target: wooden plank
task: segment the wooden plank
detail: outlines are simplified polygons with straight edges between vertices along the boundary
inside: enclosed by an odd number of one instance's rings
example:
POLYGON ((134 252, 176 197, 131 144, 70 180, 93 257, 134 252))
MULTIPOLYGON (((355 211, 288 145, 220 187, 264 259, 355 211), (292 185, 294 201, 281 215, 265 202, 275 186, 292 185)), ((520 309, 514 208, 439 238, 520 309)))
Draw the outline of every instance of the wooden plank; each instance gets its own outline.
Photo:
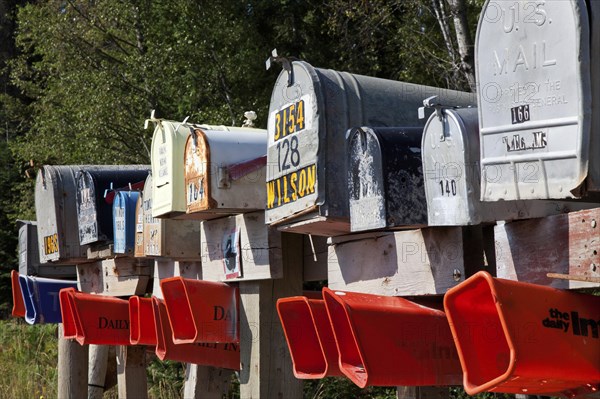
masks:
POLYGON ((88 394, 87 386, 88 380, 88 345, 82 346, 73 339, 64 339, 63 326, 61 322, 58 327, 58 388, 57 393, 59 398, 85 398, 88 394))
POLYGON ((117 360, 118 396, 121 399, 142 399, 148 397, 147 380, 145 354, 146 350, 145 346, 117 346, 117 352, 116 356, 117 360))
POLYGON ((186 369, 184 387, 184 393, 183 397, 186 399, 221 399, 228 394, 232 376, 232 371, 206 366, 201 366, 194 364, 187 364, 186 369))
POLYGON ((203 279, 210 281, 246 281, 281 278, 283 274, 281 259, 281 232, 264 224, 264 210, 217 219, 202 222, 201 232, 202 250, 202 269, 203 279), (239 228, 241 271, 241 276, 233 279, 226 279, 224 264, 224 237, 239 228))
POLYGON ((600 283, 589 281, 578 281, 574 279, 554 279, 547 276, 549 272, 584 278, 600 278, 600 208, 593 209, 546 217, 497 225, 494 230, 497 267, 497 277, 566 289, 593 287, 599 287, 600 283))
POLYGON ((373 294, 398 296, 443 294, 450 288, 463 281, 465 276, 464 263, 464 252, 471 249, 463 243, 462 227, 437 227, 432 228, 393 232, 378 232, 343 236, 330 239, 328 262, 329 285, 330 289, 361 292, 373 294))
POLYGON ((88 379, 88 399, 102 399, 104 394, 109 352, 109 346, 105 345, 89 345, 89 356, 88 379))
POLYGON ((318 281, 327 279, 327 259, 328 253, 327 238, 320 236, 304 235, 303 242, 304 247, 303 250, 303 275, 304 281, 318 281))
POLYGON ((163 299, 162 292, 160 288, 160 280, 166 278, 177 276, 193 279, 202 279, 202 267, 200 261, 177 261, 170 259, 159 259, 154 261, 154 267, 153 282, 152 295, 157 297, 163 299))
POLYGON ((403 386, 399 386, 397 389, 397 399, 445 399, 449 398, 449 387, 425 387, 403 386))
POLYGON ((239 373, 240 387, 240 397, 246 399, 271 398, 302 398, 302 382, 294 377, 291 359, 275 306, 278 298, 302 294, 302 259, 303 245, 301 236, 293 234, 282 234, 284 279, 240 282, 241 305, 240 307, 241 369, 239 373))
POLYGON ((317 216, 317 212, 313 212, 299 218, 294 218, 292 221, 275 224, 280 231, 285 232, 303 234, 310 234, 316 236, 332 237, 349 234, 350 230, 350 224, 349 220, 338 220, 321 216, 317 216))
POLYGON ((79 290, 85 292, 113 296, 120 296, 141 295, 145 293, 150 279, 151 269, 151 261, 139 258, 119 257, 120 258, 107 259, 87 264, 83 264, 77 265, 78 285, 79 290))

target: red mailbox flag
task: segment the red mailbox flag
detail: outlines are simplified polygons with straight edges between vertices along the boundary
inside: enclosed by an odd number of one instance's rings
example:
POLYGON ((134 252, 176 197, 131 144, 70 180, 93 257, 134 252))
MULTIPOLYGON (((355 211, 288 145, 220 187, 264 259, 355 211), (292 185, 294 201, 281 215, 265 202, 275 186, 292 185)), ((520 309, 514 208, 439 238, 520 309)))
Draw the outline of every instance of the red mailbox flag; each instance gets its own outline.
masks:
POLYGON ((162 279, 160 284, 173 333, 173 340, 176 344, 206 342, 239 343, 238 289, 223 283, 189 279, 178 277, 162 279))
POLYGON ((164 301, 153 296, 152 301, 155 321, 157 342, 156 349, 156 355, 162 360, 170 360, 211 366, 236 370, 240 370, 240 353, 239 344, 235 343, 206 343, 184 344, 175 344, 172 339, 172 332, 164 301))
POLYGON ((22 292, 21 287, 19 281, 19 273, 13 269, 11 272, 11 277, 12 295, 13 301, 12 316, 17 317, 25 317, 26 311, 22 292))
POLYGON ((383 386, 422 386, 459 385, 462 379, 462 373, 446 317, 443 311, 416 303, 400 297, 391 297, 349 292, 334 291, 323 287, 323 295, 335 337, 340 357, 339 365, 342 372, 357 385, 362 388, 370 385, 383 386))
POLYGON ((112 297, 84 293, 77 291, 73 288, 61 289, 59 296, 64 334, 64 338, 74 338, 82 345, 88 344, 109 345, 130 345, 129 333, 129 308, 128 301, 112 297))
POLYGON ((325 306, 324 300, 310 299, 304 296, 296 296, 277 300, 277 308, 293 363, 293 371, 295 376, 300 379, 318 379, 328 376, 343 376, 339 368, 339 355, 325 306))
POLYGON ((130 341, 132 345, 148 345, 155 346, 157 342, 153 306, 151 298, 145 298, 137 296, 131 296, 129 300, 130 337, 130 341))
POLYGON ((464 386, 467 393, 473 395, 484 391, 527 394, 563 394, 570 397, 582 393, 597 392, 600 380, 600 297, 571 292, 537 285, 495 278, 485 272, 479 272, 446 293, 444 303, 464 373, 464 386))

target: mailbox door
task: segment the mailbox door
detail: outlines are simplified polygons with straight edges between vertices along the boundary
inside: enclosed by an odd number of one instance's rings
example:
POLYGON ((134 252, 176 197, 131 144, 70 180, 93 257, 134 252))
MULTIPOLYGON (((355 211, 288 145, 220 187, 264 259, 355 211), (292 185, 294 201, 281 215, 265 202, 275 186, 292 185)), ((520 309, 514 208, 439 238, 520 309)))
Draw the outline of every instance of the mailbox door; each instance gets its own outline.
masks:
POLYGON ((123 254, 132 252, 134 247, 135 241, 136 225, 135 212, 139 195, 138 191, 119 191, 115 197, 113 204, 113 215, 114 219, 113 223, 114 231, 114 252, 123 254))
POLYGON ((216 206, 211 197, 210 189, 211 185, 211 179, 216 176, 209 169, 211 153, 204 133, 199 129, 195 129, 187 139, 185 150, 185 176, 186 198, 186 211, 188 214, 210 209, 216 206))
POLYGON ((149 175, 147 179, 142 197, 143 197, 143 226, 144 256, 162 256, 162 248, 163 224, 166 220, 164 220, 153 217, 153 195, 154 191, 153 179, 153 175, 149 175))
POLYGON ((441 225, 446 226, 479 224, 481 220, 480 207, 480 199, 478 117, 477 109, 473 108, 457 109, 442 109, 442 121, 435 113, 430 117, 424 130, 422 150, 429 225, 441 225))
POLYGON ((143 199, 143 195, 140 193, 137 200, 135 214, 136 221, 135 232, 135 238, 134 257, 144 257, 144 222, 143 199))
POLYGON ((37 224, 33 221, 18 221, 19 229, 18 243, 19 261, 19 273, 25 275, 37 275, 40 266, 39 253, 37 230, 37 224))
POLYGON ((97 196, 93 178, 88 172, 82 171, 76 176, 77 186, 77 209, 80 245, 89 244, 99 241, 99 232, 96 195, 97 196))
POLYGON ((348 136, 349 156, 348 160, 349 176, 349 203, 351 231, 361 231, 386 227, 386 213, 383 169, 380 144, 377 135, 370 129, 356 128, 349 131, 348 136))
POLYGON ((586 2, 582 0, 507 3, 488 0, 481 15, 476 40, 476 66, 481 143, 482 173, 481 192, 484 201, 531 199, 557 199, 580 196, 588 171, 592 102, 590 71, 590 30, 586 2))

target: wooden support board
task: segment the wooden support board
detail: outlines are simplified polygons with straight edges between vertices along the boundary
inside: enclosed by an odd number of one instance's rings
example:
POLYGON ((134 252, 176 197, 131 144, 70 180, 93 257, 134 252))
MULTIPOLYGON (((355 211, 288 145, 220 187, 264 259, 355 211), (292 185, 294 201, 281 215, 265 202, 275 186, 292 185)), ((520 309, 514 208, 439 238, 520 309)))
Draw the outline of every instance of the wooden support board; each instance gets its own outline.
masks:
POLYGON ((232 371, 208 366, 201 366, 194 364, 187 364, 186 369, 184 387, 184 393, 183 397, 187 399, 197 398, 206 399, 222 399, 228 392, 232 377, 232 371))
POLYGON ((283 234, 282 238, 284 278, 275 280, 253 281, 240 282, 240 327, 241 369, 239 373, 240 387, 240 397, 246 399, 271 398, 302 398, 302 382, 294 377, 291 360, 284 334, 276 310, 276 302, 278 298, 301 295, 302 291, 302 264, 303 242, 302 236, 291 234, 283 234))
POLYGON ((109 351, 110 346, 104 345, 89 345, 88 395, 88 399, 102 399, 104 394, 107 371, 109 351))
POLYGON ((118 397, 121 399, 142 399, 148 397, 146 365, 145 354, 146 346, 117 346, 117 354, 116 352, 117 361, 118 397))
POLYGON ((58 326, 58 386, 57 393, 59 398, 84 398, 88 396, 87 383, 88 385, 88 345, 83 346, 73 339, 64 339, 63 326, 61 322, 58 326))
MULTIPOLYGON (((443 294, 450 288, 465 280, 465 252, 472 251, 469 245, 463 242, 462 227, 439 227, 432 228, 392 232, 376 232, 331 238, 329 242, 328 265, 328 284, 330 289, 361 292, 379 295, 401 296, 443 294)), ((477 248, 481 248, 481 244, 476 242, 477 248)))
POLYGON ((283 272, 281 260, 281 233, 275 229, 266 225, 264 221, 264 210, 217 219, 202 222, 201 232, 202 252, 202 270, 203 279, 209 281, 246 281, 268 279, 277 279, 283 277, 283 272), (239 240, 238 248, 241 265, 241 276, 233 279, 227 279, 224 264, 225 240, 232 234, 238 234, 239 240))
POLYGON ((201 262, 197 261, 177 261, 169 259, 158 259, 154 261, 153 284, 152 295, 163 300, 162 292, 160 288, 160 280, 163 279, 176 276, 181 276, 186 278, 202 280, 202 269, 201 262))
POLYGON ((120 296, 141 295, 145 293, 150 279, 151 271, 151 261, 143 259, 138 259, 126 257, 118 257, 120 258, 107 259, 86 264, 77 265, 78 286, 79 290, 84 292, 112 296, 120 296))
POLYGON ((586 278, 600 278, 600 208, 593 209, 546 217, 497 225, 494 230, 497 268, 497 277, 566 289, 590 287, 599 287, 599 283, 591 281, 579 281, 575 279, 554 279, 547 276, 548 272, 586 278))

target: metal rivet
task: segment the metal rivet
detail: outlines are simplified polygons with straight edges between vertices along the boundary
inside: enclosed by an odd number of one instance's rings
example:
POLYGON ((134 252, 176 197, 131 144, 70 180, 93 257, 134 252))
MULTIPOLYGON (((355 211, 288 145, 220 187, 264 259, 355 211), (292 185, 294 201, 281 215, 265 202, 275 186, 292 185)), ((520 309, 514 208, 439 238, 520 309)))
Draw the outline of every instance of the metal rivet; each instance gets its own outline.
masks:
POLYGON ((457 269, 454 269, 453 274, 453 279, 456 281, 460 281, 461 277, 461 271, 457 269))

